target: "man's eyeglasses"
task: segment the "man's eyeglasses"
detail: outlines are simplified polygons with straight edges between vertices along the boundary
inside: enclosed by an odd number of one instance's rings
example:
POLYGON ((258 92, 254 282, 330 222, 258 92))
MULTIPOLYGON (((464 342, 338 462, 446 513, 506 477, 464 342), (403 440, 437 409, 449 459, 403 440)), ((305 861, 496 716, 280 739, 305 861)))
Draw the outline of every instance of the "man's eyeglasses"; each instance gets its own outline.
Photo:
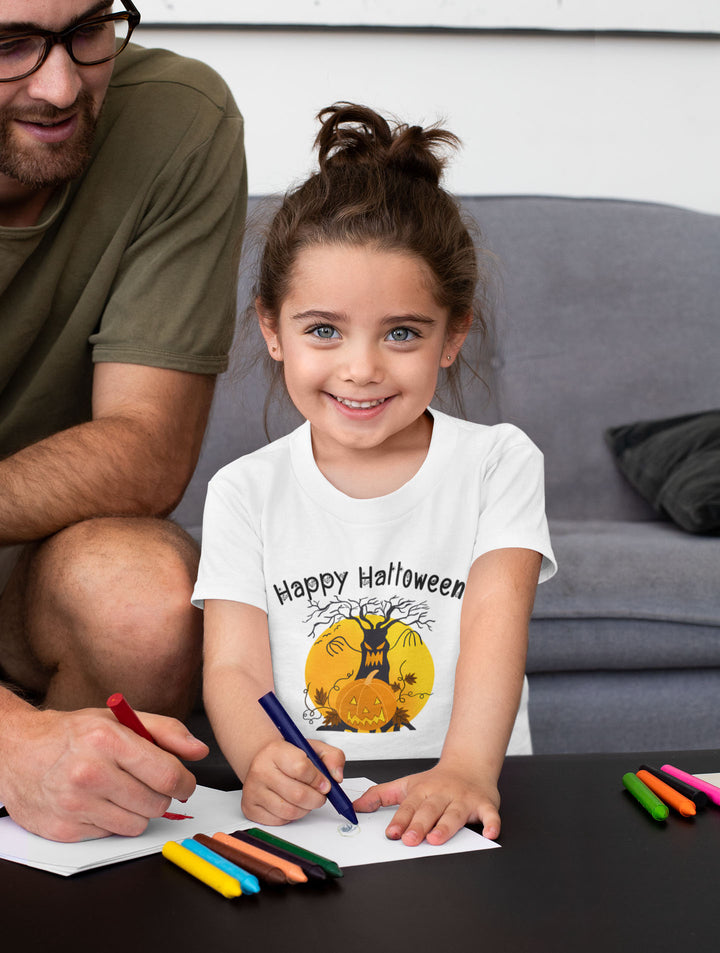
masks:
POLYGON ((55 44, 63 44, 74 63, 83 66, 97 65, 113 59, 127 46, 133 31, 140 21, 140 13, 130 0, 121 0, 127 12, 115 13, 89 18, 60 33, 42 30, 5 35, 0 34, 0 83, 24 79, 42 66, 55 44))

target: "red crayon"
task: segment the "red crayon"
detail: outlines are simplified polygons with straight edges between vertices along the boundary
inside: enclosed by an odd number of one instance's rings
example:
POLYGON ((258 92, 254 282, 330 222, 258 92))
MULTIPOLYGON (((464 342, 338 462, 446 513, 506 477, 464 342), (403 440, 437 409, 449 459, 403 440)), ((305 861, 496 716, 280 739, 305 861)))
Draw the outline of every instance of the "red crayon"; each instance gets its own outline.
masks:
MULTIPOLYGON (((156 741, 140 720, 135 712, 121 693, 114 693, 107 700, 106 704, 121 724, 151 743, 157 745, 156 741)), ((164 812, 163 817, 173 820, 193 819, 191 815, 186 815, 169 812, 164 812)))
POLYGON ((121 693, 115 693, 107 699, 107 705, 121 724, 130 729, 139 736, 152 743, 158 744, 142 723, 137 715, 121 693))

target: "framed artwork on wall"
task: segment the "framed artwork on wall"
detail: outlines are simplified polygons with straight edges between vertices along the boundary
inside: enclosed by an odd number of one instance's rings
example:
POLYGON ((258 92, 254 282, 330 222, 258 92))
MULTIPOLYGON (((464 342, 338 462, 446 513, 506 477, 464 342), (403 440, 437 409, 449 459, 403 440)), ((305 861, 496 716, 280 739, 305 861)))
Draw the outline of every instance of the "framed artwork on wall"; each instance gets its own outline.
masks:
POLYGON ((281 27, 388 28, 414 29, 602 31, 720 33, 720 4, 705 0, 605 0, 601 3, 578 0, 408 0, 274 0, 261 4, 253 0, 142 0, 138 3, 145 25, 216 25, 281 27))

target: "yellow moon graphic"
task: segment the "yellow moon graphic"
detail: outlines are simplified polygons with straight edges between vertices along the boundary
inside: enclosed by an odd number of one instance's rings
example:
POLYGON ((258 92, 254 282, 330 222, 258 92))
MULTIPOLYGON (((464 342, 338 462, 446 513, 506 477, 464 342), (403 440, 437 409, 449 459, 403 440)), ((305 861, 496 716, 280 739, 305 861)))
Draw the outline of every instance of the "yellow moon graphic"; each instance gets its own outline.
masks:
MULTIPOLYGON (((349 716, 348 701, 356 702, 356 693, 342 691, 357 680, 363 657, 363 643, 367 634, 358 621, 349 618, 340 620, 321 633, 313 643, 306 660, 305 677, 309 699, 324 716, 326 724, 349 727, 349 722, 358 731, 376 730, 394 720, 396 724, 412 721, 424 706, 432 691, 434 679, 434 666, 430 652, 416 631, 400 620, 393 622, 386 633, 387 649, 380 653, 389 663, 388 683, 394 696, 395 706, 384 704, 384 718, 372 718, 366 709, 366 720, 349 716)), ((379 706, 388 701, 388 693, 383 687, 371 697, 363 691, 367 704, 372 706, 373 697, 379 706)), ((368 614, 363 618, 373 625, 386 622, 380 614, 368 614)), ((381 677, 376 674, 367 685, 370 690, 381 677)), ((371 668, 379 670, 380 666, 373 662, 371 668)), ((367 679, 361 676, 363 688, 367 679)))

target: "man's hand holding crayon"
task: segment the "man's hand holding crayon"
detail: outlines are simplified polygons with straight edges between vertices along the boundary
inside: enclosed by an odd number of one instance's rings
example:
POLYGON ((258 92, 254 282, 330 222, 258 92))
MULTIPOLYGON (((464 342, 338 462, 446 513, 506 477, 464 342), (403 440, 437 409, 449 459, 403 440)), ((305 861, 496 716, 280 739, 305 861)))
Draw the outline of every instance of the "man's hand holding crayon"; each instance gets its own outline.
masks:
POLYGON ((195 777, 179 760, 196 761, 206 756, 208 748, 175 719, 158 715, 142 714, 142 721, 155 743, 150 742, 112 717, 110 710, 90 709, 68 712, 52 711, 37 712, 34 708, 30 722, 38 733, 32 746, 33 758, 27 759, 22 778, 4 779, 3 790, 5 805, 11 817, 23 828, 52 840, 69 842, 102 837, 112 834, 135 836, 144 831, 150 818, 163 815, 173 798, 187 799, 195 789, 195 777))

